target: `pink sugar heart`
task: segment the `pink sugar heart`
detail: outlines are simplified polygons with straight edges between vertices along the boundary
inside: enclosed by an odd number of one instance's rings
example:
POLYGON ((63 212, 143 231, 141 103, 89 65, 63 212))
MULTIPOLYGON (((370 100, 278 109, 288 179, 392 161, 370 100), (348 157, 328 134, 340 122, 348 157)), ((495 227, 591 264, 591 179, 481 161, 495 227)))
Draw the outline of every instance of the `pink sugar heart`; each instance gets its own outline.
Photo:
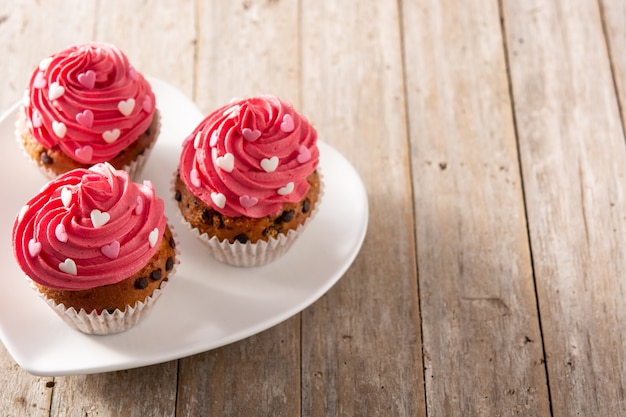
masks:
POLYGON ((243 128, 242 131, 243 136, 247 141, 252 142, 256 141, 261 135, 261 132, 258 130, 253 130, 249 128, 243 128))
POLYGON ((244 196, 240 196, 239 201, 241 205, 245 208, 249 208, 257 204, 258 203, 258 199, 256 197, 252 197, 247 195, 242 195, 244 196))
POLYGON ((29 241, 28 245, 29 255, 33 258, 35 257, 40 253, 42 246, 40 242, 37 242, 34 238, 29 241))
POLYGON ((88 145, 83 147, 76 149, 75 153, 76 159, 80 161, 80 162, 89 163, 91 162, 93 154, 93 148, 88 145))
POLYGON ((47 84, 47 80, 44 77, 44 73, 42 72, 38 72, 33 82, 33 87, 41 89, 41 88, 45 88, 47 84))
POLYGON ((139 75, 138 73, 132 65, 129 65, 128 70, 129 75, 131 79, 135 80, 135 81, 139 79, 139 75))
POLYGON ((201 182, 199 178, 199 174, 197 170, 196 169, 192 169, 190 172, 190 178, 192 185, 196 187, 200 187, 201 186, 201 182))
POLYGON ((119 256, 120 248, 120 244, 118 241, 114 241, 110 243, 110 244, 102 246, 100 249, 102 253, 102 254, 111 259, 115 259, 119 256))
POLYGON ((149 113, 152 111, 153 107, 153 105, 151 97, 148 95, 146 95, 143 100, 142 103, 142 107, 145 112, 149 113))
POLYGON ((66 258, 64 262, 61 263, 60 262, 58 266, 61 271, 71 275, 77 275, 77 268, 75 262, 70 258, 66 258))
POLYGON ((303 145, 301 145, 298 149, 297 162, 301 163, 301 164, 305 163, 311 159, 311 155, 309 149, 303 145))
POLYGON ((280 126, 281 131, 288 133, 293 131, 295 127, 293 118, 288 114, 283 115, 283 120, 280 126))
POLYGON ((144 203, 143 199, 139 196, 137 196, 136 202, 137 204, 134 211, 136 215, 140 215, 143 211, 144 205, 144 203))
POLYGON ((63 243, 67 242, 68 238, 68 237, 65 226, 61 223, 60 223, 56 226, 55 231, 55 235, 58 241, 63 242, 63 243))
POLYGON ((88 89, 92 89, 94 87, 96 79, 96 75, 94 71, 93 70, 89 70, 85 72, 78 74, 77 78, 79 83, 83 86, 88 89))
POLYGON ((81 125, 87 128, 91 128, 93 124, 94 116, 94 115, 92 111, 87 109, 82 112, 76 114, 76 121, 81 125))
POLYGON ((34 128, 38 128, 42 126, 42 120, 41 115, 38 110, 34 110, 31 117, 32 124, 34 128))

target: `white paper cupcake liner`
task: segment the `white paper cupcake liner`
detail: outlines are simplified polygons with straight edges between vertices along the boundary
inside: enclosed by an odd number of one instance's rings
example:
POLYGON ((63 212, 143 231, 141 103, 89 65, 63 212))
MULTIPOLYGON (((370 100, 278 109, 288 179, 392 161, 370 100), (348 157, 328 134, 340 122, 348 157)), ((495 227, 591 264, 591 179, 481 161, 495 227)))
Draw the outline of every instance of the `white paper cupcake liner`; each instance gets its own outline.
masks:
MULTIPOLYGON (((202 242, 216 260, 231 265, 241 267, 253 267, 265 265, 275 261, 287 253, 298 238, 315 217, 324 194, 324 185, 322 173, 317 167, 320 180, 320 191, 314 208, 307 219, 295 229, 290 229, 287 234, 281 233, 277 237, 264 241, 242 243, 238 241, 231 243, 227 240, 220 240, 214 236, 210 237, 207 233, 201 233, 199 229, 192 226, 183 216, 178 206, 178 202, 174 200, 177 214, 180 220, 194 236, 202 242)), ((170 196, 174 197, 177 172, 174 172, 170 187, 170 196)))
MULTIPOLYGON (((121 169, 128 172, 129 176, 132 181, 136 181, 139 177, 157 141, 160 134, 161 124, 161 115, 158 111, 158 122, 156 125, 155 140, 153 140, 149 147, 145 148, 142 154, 137 156, 135 159, 128 164, 123 166, 121 169)), ((28 129, 25 125, 26 120, 22 107, 18 111, 18 116, 15 125, 15 138, 23 152, 24 157, 27 158, 49 181, 54 179, 63 174, 57 174, 50 170, 40 165, 30 157, 24 148, 21 138, 22 133, 28 129)))
POLYGON ((94 310, 88 313, 83 309, 77 310, 73 307, 67 308, 64 304, 59 303, 43 294, 35 284, 30 279, 30 285, 36 292, 55 312, 58 316, 73 328, 84 333, 94 335, 109 335, 123 332, 130 329, 138 324, 146 317, 153 307, 165 288, 168 284, 168 280, 175 275, 177 267, 180 262, 180 253, 178 236, 174 230, 172 225, 168 223, 171 232, 175 242, 175 249, 176 259, 173 268, 169 273, 167 279, 162 281, 159 287, 152 292, 152 294, 142 301, 138 301, 132 306, 127 306, 124 311, 117 309, 112 312, 105 310, 101 311, 99 314, 94 310))

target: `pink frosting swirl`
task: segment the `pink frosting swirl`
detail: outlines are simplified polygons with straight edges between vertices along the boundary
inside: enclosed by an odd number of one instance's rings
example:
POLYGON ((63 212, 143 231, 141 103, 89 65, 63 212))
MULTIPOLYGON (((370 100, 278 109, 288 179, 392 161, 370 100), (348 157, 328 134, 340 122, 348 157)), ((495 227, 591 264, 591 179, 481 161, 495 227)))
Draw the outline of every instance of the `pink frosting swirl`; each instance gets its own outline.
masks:
POLYGON ((130 65, 126 56, 114 46, 103 43, 90 43, 69 47, 43 60, 32 74, 24 101, 24 106, 30 129, 35 139, 48 149, 58 145, 63 152, 76 161, 89 164, 108 161, 136 140, 150 126, 155 109, 155 97, 148 82, 130 65))
POLYGON ((232 217, 244 216, 257 218, 280 213, 283 204, 297 202, 303 199, 309 188, 307 178, 317 167, 319 160, 319 151, 317 147, 317 133, 307 120, 288 103, 274 96, 267 95, 245 99, 222 107, 208 115, 196 128, 183 144, 179 170, 181 178, 190 191, 208 205, 223 214, 232 217))
POLYGON ((166 225, 163 201, 157 197, 150 183, 139 184, 131 182, 126 171, 116 170, 106 162, 84 169, 75 169, 50 182, 24 206, 13 226, 12 237, 15 257, 23 271, 34 281, 49 288, 68 290, 81 290, 119 282, 138 272, 156 252, 160 244, 166 225))

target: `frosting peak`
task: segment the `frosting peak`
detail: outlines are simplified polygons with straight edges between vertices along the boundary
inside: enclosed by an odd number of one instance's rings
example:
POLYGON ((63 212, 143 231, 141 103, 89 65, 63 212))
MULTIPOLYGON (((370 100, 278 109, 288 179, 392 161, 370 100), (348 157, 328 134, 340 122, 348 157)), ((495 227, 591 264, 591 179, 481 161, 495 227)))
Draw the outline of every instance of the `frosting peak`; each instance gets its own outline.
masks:
POLYGON ((133 142, 150 126, 155 109, 155 98, 150 86, 143 76, 132 67, 124 53, 112 45, 94 42, 70 47, 42 60, 31 76, 24 102, 25 111, 33 137, 48 149, 57 146, 72 159, 89 164, 108 161, 133 142))
POLYGON ((309 185, 306 179, 318 166, 319 154, 317 146, 317 133, 304 116, 297 112, 291 105, 275 96, 265 95, 233 102, 216 110, 207 116, 184 142, 180 162, 180 177, 190 191, 204 202, 219 212, 231 217, 244 216, 256 218, 277 214, 281 211, 284 203, 298 202, 306 195, 309 185))
POLYGON ((166 226, 163 201, 155 195, 150 183, 139 184, 131 182, 127 173, 105 163, 95 165, 88 169, 75 169, 50 182, 24 206, 14 224, 12 233, 14 254, 22 270, 34 281, 49 288, 68 290, 81 290, 119 282, 131 276, 141 269, 155 253, 166 226))

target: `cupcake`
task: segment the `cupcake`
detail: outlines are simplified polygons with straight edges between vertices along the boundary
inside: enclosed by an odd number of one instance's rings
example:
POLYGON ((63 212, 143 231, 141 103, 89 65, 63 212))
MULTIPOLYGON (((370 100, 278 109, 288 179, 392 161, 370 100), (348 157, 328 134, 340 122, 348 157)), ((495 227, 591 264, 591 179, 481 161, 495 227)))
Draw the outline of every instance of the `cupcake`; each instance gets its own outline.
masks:
POLYGON ((319 203, 321 195, 322 181, 317 169, 319 158, 316 132, 306 119, 288 103, 274 96, 265 95, 233 102, 209 114, 184 141, 179 166, 173 184, 173 192, 183 221, 208 247, 211 253, 220 261, 237 266, 256 266, 271 262, 284 254, 303 231, 319 203))
POLYGON ((109 163, 101 163, 88 168, 77 168, 51 181, 23 207, 13 225, 12 236, 14 255, 19 265, 31 282, 34 288, 61 317, 76 329, 89 334, 109 334, 124 331, 138 323, 146 314, 157 300, 177 261, 176 243, 164 213, 164 201, 157 196, 151 184, 147 181, 141 184, 131 182, 127 172, 114 169, 109 163))
POLYGON ((138 174, 159 134, 160 120, 153 92, 149 83, 129 62, 125 54, 112 45, 103 43, 88 43, 69 47, 42 60, 31 76, 17 120, 17 137, 27 155, 51 178, 77 168, 87 168, 97 163, 108 162, 117 169, 125 169, 133 176, 138 174))

